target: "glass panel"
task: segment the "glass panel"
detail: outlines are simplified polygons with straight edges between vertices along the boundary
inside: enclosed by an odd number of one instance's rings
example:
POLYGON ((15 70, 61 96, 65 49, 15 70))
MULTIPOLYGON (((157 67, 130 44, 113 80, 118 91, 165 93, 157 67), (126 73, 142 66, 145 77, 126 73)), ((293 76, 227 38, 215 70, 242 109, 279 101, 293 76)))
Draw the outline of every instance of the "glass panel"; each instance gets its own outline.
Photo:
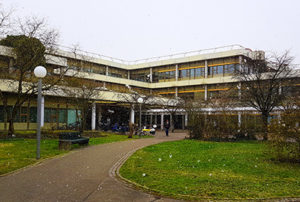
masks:
POLYGON ((76 117, 77 119, 76 114, 76 110, 74 109, 68 109, 68 116, 67 123, 70 124, 76 123, 76 117))
POLYGON ((50 123, 51 121, 51 109, 47 108, 45 108, 44 111, 44 122, 46 123, 50 123))
POLYGON ((193 79, 194 79, 195 75, 195 69, 190 69, 190 78, 193 79))
POLYGON ((59 109, 59 123, 66 123, 66 109, 59 109))
POLYGON ((2 106, 0 106, 0 122, 4 122, 4 107, 2 106))
POLYGON ((21 110, 20 118, 20 122, 27 122, 27 107, 22 107, 21 110))
POLYGON ((30 110, 30 122, 32 123, 36 123, 37 121, 37 108, 35 107, 31 107, 30 110))
POLYGON ((51 109, 51 117, 52 121, 51 119, 52 123, 56 123, 57 121, 57 109, 51 109))

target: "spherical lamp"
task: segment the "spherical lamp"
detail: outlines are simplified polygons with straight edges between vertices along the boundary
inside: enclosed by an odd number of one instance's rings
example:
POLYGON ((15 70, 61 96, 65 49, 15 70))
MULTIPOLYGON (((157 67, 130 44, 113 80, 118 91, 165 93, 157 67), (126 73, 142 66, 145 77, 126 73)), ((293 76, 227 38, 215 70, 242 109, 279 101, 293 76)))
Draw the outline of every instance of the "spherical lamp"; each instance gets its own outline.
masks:
POLYGON ((44 78, 46 76, 47 72, 46 68, 42 66, 38 66, 34 69, 34 73, 37 78, 44 78))
POLYGON ((144 100, 142 97, 139 97, 137 101, 138 101, 138 103, 142 104, 144 100))

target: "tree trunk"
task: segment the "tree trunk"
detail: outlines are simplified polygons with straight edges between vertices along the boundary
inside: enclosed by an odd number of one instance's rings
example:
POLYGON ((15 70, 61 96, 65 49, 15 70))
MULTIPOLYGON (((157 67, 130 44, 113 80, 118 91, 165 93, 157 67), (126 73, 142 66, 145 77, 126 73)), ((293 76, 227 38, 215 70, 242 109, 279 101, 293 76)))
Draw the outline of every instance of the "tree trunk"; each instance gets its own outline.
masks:
POLYGON ((267 140, 268 138, 268 121, 269 113, 267 112, 263 112, 262 115, 262 123, 263 121, 262 131, 264 135, 263 136, 264 140, 267 140))
POLYGON ((132 124, 130 120, 129 125, 129 133, 128 138, 132 138, 133 137, 134 129, 134 125, 133 122, 132 124))
POLYGON ((14 123, 13 118, 11 118, 8 120, 9 124, 8 136, 11 137, 12 137, 12 136, 14 133, 14 123))

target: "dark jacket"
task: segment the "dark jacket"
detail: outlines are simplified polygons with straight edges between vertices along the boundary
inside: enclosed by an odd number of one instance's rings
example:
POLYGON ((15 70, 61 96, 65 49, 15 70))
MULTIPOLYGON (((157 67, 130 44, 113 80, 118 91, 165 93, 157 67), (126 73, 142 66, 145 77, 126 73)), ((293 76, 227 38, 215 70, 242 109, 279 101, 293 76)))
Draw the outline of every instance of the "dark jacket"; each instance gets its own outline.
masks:
POLYGON ((164 127, 167 129, 169 129, 170 128, 170 124, 169 123, 165 123, 164 127))

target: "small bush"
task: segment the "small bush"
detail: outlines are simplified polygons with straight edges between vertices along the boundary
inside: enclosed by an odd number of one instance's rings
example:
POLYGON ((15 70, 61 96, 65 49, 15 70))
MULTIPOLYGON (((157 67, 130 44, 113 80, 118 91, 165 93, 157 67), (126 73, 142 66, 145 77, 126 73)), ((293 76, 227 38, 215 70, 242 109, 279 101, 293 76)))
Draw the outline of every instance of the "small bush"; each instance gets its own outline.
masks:
POLYGON ((269 151, 271 155, 275 160, 282 161, 296 162, 300 162, 300 129, 298 125, 300 121, 300 112, 298 111, 289 114, 282 114, 280 121, 274 120, 271 124, 269 130, 269 151))

